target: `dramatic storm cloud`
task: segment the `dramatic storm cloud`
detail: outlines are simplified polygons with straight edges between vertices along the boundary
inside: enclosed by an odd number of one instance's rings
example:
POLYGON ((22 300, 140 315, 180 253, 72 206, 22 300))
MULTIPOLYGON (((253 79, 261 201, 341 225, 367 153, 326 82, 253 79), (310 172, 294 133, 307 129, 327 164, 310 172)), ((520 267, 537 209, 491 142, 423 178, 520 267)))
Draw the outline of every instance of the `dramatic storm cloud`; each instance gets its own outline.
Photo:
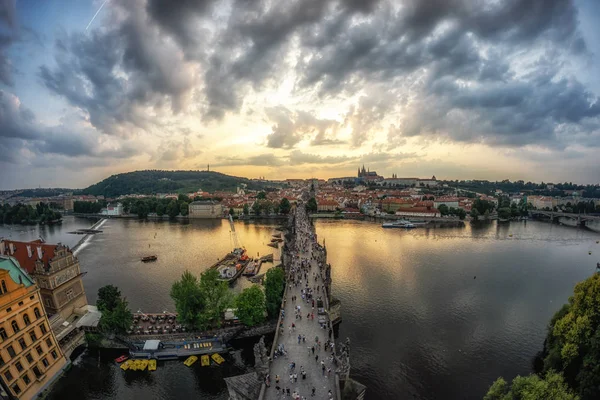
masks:
MULTIPOLYGON (((435 175, 442 178, 473 178, 484 170, 490 179, 565 180, 598 183, 597 152, 600 145, 600 31, 596 23, 600 9, 593 0, 291 0, 287 1, 201 0, 111 0, 88 29, 84 29, 102 2, 78 3, 58 14, 56 3, 36 11, 11 0, 0 0, 0 159, 2 170, 37 172, 45 183, 43 166, 53 164, 62 171, 60 186, 83 186, 106 174, 141 168, 201 168, 208 163, 225 173, 276 178, 316 175, 326 177, 351 175, 362 162, 384 174, 435 175)), ((19 172, 0 178, 0 186, 13 187, 20 183, 19 172)))

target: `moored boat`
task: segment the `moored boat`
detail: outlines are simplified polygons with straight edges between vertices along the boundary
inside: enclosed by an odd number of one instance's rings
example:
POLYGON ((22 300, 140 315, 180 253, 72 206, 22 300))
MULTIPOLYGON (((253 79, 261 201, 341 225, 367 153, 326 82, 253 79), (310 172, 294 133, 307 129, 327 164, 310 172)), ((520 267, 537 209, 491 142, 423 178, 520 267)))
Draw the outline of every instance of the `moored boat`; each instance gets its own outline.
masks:
POLYGON ((120 365, 120 368, 125 371, 127 371, 131 366, 133 362, 132 360, 128 360, 124 362, 120 365))
POLYGON ((128 356, 124 355, 121 356, 115 359, 115 362, 120 363, 121 363, 127 360, 128 358, 128 356))
POLYGON ((251 260, 247 265, 244 272, 243 273, 244 276, 252 276, 255 274, 255 270, 257 265, 257 261, 251 260))
POLYGON ((146 256, 141 258, 141 261, 144 262, 149 262, 158 260, 156 255, 152 255, 150 256, 146 256))
POLYGON ((148 363, 148 370, 151 371, 155 371, 157 367, 157 361, 154 359, 150 359, 148 363))
POLYGON ((387 222, 382 223, 382 227, 385 228, 404 228, 408 222, 408 221, 401 220, 397 220, 399 221, 387 222))
POLYGON ((215 353, 211 355, 211 357, 216 363, 220 365, 221 364, 225 361, 222 356, 219 355, 221 354, 215 353))
POLYGON ((144 371, 148 366, 149 362, 148 360, 138 360, 140 361, 138 365, 138 370, 144 371))
POLYGON ((209 366, 210 364, 210 359, 208 355, 202 355, 201 358, 201 365, 204 366, 209 366))
POLYGON ((195 363, 197 361, 198 357, 196 356, 189 356, 184 362, 185 365, 189 367, 195 363))

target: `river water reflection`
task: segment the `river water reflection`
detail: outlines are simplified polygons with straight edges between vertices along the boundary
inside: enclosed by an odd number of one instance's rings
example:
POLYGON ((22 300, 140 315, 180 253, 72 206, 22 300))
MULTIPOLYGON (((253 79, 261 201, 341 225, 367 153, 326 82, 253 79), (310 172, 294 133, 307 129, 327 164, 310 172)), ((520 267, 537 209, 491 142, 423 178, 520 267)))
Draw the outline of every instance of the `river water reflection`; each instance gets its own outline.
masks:
MULTIPOLYGON (((599 235, 593 232, 531 221, 498 225, 494 222, 457 228, 415 229, 411 231, 382 229, 379 224, 363 221, 318 220, 316 226, 319 242, 325 241, 333 272, 333 294, 342 300, 343 321, 339 333, 343 339, 349 337, 352 344, 352 375, 368 386, 367 399, 481 399, 492 381, 501 375, 507 378, 531 372, 531 358, 542 347, 547 322, 567 299, 576 283, 593 273, 600 252, 599 235)), ((194 221, 190 223, 144 222, 133 220, 109 220, 101 227, 103 231, 81 247, 78 254, 85 275, 84 282, 90 303, 95 302, 98 288, 107 284, 117 284, 134 310, 153 311, 174 310, 169 294, 171 284, 186 268, 198 274, 233 247, 227 221, 194 221), (157 263, 143 264, 138 260, 146 254, 157 254, 157 263)), ((177 362, 168 362, 150 376, 133 377, 119 370, 111 361, 113 355, 87 354, 77 360, 72 370, 58 384, 51 395, 53 399, 69 398, 76 387, 81 399, 172 399, 194 397, 213 399, 228 398, 222 377, 244 371, 244 364, 251 363, 251 343, 245 343, 225 368, 205 370, 200 367, 190 369, 177 362)), ((274 230, 274 223, 235 223, 239 237, 251 254, 274 252, 267 245, 274 230)), ((74 219, 63 224, 65 228, 80 224, 90 226, 91 222, 74 219)), ((234 290, 249 285, 242 277, 234 290)), ((51 236, 71 239, 59 231, 51 236)), ((7 236, 5 227, 0 227, 0 236, 7 236)))

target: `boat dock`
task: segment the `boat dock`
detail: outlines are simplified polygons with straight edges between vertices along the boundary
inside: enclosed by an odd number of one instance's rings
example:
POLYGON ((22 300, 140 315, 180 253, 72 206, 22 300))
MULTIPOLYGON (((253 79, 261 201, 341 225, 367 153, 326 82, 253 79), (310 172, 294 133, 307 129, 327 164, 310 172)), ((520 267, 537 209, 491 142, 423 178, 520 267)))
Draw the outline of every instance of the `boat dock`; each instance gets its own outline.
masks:
POLYGON ((225 344, 221 338, 209 338, 205 339, 198 339, 174 341, 148 340, 141 342, 131 342, 130 357, 133 359, 146 359, 167 360, 172 360, 197 355, 211 354, 226 351, 227 349, 225 344))

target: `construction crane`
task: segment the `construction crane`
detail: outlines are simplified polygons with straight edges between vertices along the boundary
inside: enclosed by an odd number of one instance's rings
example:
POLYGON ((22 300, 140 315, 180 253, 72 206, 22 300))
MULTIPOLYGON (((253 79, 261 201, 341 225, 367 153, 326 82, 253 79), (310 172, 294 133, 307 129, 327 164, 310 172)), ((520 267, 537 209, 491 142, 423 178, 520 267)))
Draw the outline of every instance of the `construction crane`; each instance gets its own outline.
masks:
POLYGON ((234 247, 234 252, 239 252, 240 254, 244 251, 240 243, 236 233, 234 224, 233 219, 231 215, 229 215, 229 220, 234 247))

